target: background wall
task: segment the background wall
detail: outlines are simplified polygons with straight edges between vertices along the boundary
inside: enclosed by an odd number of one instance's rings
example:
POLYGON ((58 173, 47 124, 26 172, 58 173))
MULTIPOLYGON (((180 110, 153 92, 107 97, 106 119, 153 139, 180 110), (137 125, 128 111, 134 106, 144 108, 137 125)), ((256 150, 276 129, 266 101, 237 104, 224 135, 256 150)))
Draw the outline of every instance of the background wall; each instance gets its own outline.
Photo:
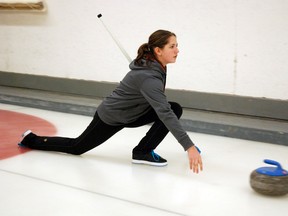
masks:
POLYGON ((118 82, 128 72, 128 62, 98 20, 97 14, 103 13, 102 19, 126 49, 130 56, 134 58, 138 48, 141 44, 147 41, 150 34, 157 29, 167 29, 177 33, 180 52, 177 63, 169 66, 167 87, 174 89, 227 94, 231 95, 288 100, 288 60, 288 0, 181 0, 177 1, 169 0, 127 0, 123 1, 107 0, 87 0, 83 1, 69 0, 46 0, 48 8, 47 13, 22 13, 0 12, 0 71, 68 78, 101 81, 118 82))

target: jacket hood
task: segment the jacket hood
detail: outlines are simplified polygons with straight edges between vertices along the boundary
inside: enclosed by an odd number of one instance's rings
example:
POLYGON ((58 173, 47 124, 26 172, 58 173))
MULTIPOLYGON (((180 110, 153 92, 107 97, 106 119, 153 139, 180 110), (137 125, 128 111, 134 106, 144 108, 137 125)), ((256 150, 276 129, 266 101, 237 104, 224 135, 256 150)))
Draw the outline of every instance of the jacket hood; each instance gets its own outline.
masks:
POLYGON ((161 64, 157 61, 150 61, 148 62, 147 60, 143 59, 141 61, 142 65, 139 65, 135 63, 135 60, 134 60, 130 63, 129 68, 132 70, 147 70, 147 69, 151 70, 151 69, 162 73, 166 73, 166 71, 161 64))

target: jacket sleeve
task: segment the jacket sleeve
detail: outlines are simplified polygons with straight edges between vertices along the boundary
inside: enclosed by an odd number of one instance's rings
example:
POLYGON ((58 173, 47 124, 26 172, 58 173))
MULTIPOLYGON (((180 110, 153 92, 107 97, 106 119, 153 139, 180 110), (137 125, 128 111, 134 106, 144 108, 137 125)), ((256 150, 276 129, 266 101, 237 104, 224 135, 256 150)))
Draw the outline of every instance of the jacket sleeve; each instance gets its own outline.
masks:
POLYGON ((159 118, 173 135, 177 140, 183 147, 185 151, 189 148, 194 145, 193 143, 186 132, 183 128, 178 119, 171 108, 170 104, 168 103, 166 95, 164 93, 164 86, 163 81, 157 78, 148 78, 142 82, 140 89, 140 91, 144 98, 145 98, 155 111, 159 118))

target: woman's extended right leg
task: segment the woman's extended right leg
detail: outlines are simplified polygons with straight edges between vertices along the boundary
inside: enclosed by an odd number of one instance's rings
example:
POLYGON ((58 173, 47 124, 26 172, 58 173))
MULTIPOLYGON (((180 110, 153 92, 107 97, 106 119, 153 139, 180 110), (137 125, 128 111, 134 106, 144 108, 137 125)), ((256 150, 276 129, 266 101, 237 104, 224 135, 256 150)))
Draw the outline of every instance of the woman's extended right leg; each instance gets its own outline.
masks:
POLYGON ((58 137, 54 137, 38 136, 32 133, 28 135, 22 140, 21 144, 30 148, 35 149, 49 151, 54 151, 61 152, 78 155, 82 154, 96 147, 101 144, 107 140, 112 136, 124 127, 118 126, 111 126, 106 124, 101 120, 96 112, 95 116, 90 124, 86 129, 79 137, 75 138, 58 137))

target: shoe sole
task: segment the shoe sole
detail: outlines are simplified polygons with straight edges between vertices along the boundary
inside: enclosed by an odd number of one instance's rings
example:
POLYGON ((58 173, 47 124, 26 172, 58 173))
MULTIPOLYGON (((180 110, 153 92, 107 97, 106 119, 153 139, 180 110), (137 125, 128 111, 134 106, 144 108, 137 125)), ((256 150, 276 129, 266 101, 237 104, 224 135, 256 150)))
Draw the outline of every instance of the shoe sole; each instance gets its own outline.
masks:
POLYGON ((30 130, 25 131, 22 135, 22 138, 24 138, 29 134, 33 132, 30 130))
MULTIPOLYGON (((28 130, 26 131, 22 134, 22 140, 28 135, 33 132, 30 130, 28 130)), ((20 142, 18 144, 19 147, 27 147, 25 145, 20 142)))
POLYGON ((166 162, 162 163, 152 162, 141 160, 137 160, 133 159, 132 162, 134 164, 143 164, 153 166, 162 167, 168 165, 168 163, 166 162))

